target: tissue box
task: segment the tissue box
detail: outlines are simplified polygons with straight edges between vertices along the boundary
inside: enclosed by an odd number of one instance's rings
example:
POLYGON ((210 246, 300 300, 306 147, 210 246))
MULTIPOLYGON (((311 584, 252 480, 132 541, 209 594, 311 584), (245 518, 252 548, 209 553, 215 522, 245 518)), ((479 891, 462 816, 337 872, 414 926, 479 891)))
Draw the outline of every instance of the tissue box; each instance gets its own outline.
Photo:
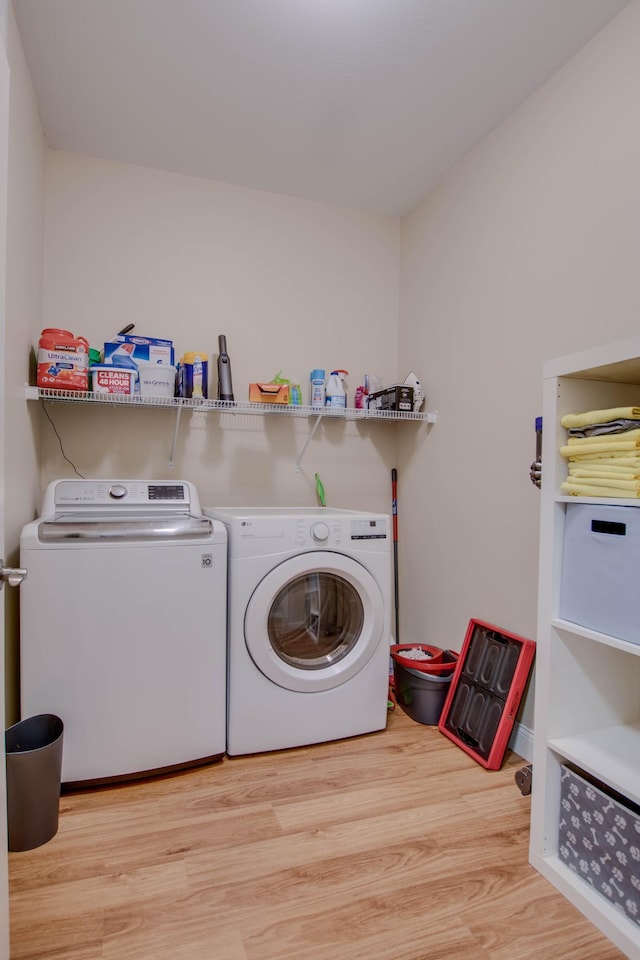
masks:
POLYGON ((288 404, 289 400, 289 384, 263 383, 249 383, 249 401, 257 403, 278 404, 288 404))
POLYGON ((126 335, 119 335, 104 344, 104 363, 118 365, 122 356, 127 356, 136 363, 140 362, 162 363, 170 365, 174 365, 174 349, 172 341, 160 339, 126 335))

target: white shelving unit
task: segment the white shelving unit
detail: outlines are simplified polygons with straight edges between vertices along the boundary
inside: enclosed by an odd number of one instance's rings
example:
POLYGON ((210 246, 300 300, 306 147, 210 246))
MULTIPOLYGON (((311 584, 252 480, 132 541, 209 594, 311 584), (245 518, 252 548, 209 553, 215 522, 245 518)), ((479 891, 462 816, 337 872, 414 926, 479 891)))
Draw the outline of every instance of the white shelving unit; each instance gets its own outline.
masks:
POLYGON ((229 401, 119 395, 67 390, 58 390, 25 385, 27 400, 37 400, 100 405, 174 409, 176 413, 175 429, 169 462, 172 467, 181 413, 185 411, 233 416, 277 416, 283 418, 302 418, 314 421, 308 437, 296 462, 297 470, 316 429, 322 420, 356 421, 365 423, 384 422, 408 422, 432 424, 438 420, 435 412, 405 412, 347 408, 300 406, 229 401))
POLYGON ((640 337, 550 361, 544 367, 542 485, 537 658, 530 863, 598 927, 627 957, 640 960, 640 928, 564 864, 558 854, 561 764, 572 763, 634 804, 640 804, 640 646, 558 618, 564 525, 567 502, 606 503, 632 505, 640 509, 640 500, 563 497, 559 489, 567 473, 566 462, 558 450, 566 441, 566 431, 559 425, 562 415, 621 406, 640 406, 640 337))

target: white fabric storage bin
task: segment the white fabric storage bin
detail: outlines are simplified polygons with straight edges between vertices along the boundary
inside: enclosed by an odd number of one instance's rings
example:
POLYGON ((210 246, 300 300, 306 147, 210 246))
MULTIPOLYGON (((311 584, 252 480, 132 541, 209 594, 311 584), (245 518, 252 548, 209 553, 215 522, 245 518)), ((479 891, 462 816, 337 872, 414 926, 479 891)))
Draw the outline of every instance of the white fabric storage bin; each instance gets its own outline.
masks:
POLYGON ((566 509, 559 612, 561 618, 583 626, 640 645, 640 619, 637 606, 638 586, 640 571, 640 507, 620 505, 581 503, 568 503, 566 509))

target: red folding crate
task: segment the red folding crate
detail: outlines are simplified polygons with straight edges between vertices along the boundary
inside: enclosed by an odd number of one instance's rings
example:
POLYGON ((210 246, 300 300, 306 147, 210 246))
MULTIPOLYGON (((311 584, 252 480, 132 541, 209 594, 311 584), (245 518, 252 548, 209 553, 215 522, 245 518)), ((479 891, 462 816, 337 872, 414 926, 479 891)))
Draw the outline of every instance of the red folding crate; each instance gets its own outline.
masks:
POLYGON ((438 725, 440 731, 487 769, 497 770, 501 766, 535 654, 535 642, 475 619, 471 618, 438 725))

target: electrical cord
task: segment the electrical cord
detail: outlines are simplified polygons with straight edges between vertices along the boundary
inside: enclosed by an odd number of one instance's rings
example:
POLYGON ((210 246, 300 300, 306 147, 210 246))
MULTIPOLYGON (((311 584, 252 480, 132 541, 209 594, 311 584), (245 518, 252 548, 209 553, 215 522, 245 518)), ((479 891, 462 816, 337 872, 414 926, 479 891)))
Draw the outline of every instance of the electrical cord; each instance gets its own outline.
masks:
POLYGON ((42 404, 43 410, 52 427, 53 431, 59 442, 60 450, 65 461, 70 464, 76 475, 81 479, 87 479, 77 469, 71 460, 67 456, 64 450, 61 437, 60 436, 53 420, 51 417, 46 405, 46 401, 43 399, 42 404))

